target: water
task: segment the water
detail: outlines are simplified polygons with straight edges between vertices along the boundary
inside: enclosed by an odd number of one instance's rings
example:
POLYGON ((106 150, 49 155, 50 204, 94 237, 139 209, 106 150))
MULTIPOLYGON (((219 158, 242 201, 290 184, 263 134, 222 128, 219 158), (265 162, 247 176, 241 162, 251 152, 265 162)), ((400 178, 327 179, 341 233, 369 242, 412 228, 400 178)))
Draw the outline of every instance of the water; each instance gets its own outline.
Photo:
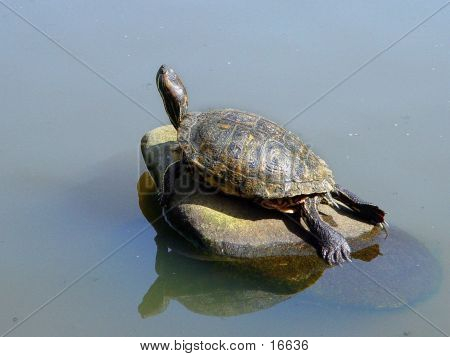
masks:
POLYGON ((58 2, 4 1, 77 58, 79 62, 2 5, 0 9, 1 76, 0 185, 0 272, 0 332, 15 336, 106 335, 442 335, 426 319, 448 334, 450 330, 448 303, 450 282, 449 267, 450 92, 450 44, 448 40, 450 7, 444 9, 311 107, 309 105, 439 8, 442 1, 395 4, 385 1, 374 4, 325 2, 320 4, 253 2, 212 5, 207 2, 186 3, 142 2, 125 5, 117 1, 78 2, 70 5, 58 2), (155 278, 156 234, 139 209, 136 188, 140 175, 139 141, 144 132, 168 122, 153 80, 157 69, 163 62, 171 65, 182 75, 190 96, 190 109, 197 111, 220 107, 234 107, 259 113, 282 124, 309 107, 287 127, 300 135, 333 169, 338 181, 368 199, 378 203, 389 212, 389 222, 419 240, 438 262, 443 273, 437 288, 412 306, 423 318, 405 307, 385 310, 354 307, 313 297, 315 287, 256 312, 230 317, 218 317, 193 312, 178 301, 171 301, 164 312, 150 318, 141 318, 138 308, 155 278), (133 98, 133 103, 111 85, 133 98))

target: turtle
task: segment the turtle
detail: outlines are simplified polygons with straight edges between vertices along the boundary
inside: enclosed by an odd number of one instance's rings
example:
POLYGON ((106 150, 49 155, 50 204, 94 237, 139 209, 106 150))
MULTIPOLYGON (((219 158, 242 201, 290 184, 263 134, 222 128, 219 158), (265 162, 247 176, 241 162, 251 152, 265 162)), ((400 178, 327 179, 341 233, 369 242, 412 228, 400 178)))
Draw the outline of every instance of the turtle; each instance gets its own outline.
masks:
POLYGON ((165 170, 161 191, 161 206, 166 207, 173 192, 173 181, 185 164, 201 181, 225 194, 241 197, 252 200, 263 207, 292 215, 293 219, 303 220, 314 238, 312 242, 323 259, 331 265, 342 264, 346 261, 351 261, 351 249, 345 238, 322 219, 318 209, 319 203, 324 202, 339 207, 338 201, 348 207, 361 219, 385 227, 385 212, 376 205, 365 201, 336 183, 331 170, 325 162, 317 155, 295 134, 260 115, 235 109, 222 109, 205 112, 188 112, 188 94, 180 76, 170 66, 162 65, 157 72, 156 83, 168 116, 177 133, 177 139, 181 152, 181 159, 173 163, 165 170))

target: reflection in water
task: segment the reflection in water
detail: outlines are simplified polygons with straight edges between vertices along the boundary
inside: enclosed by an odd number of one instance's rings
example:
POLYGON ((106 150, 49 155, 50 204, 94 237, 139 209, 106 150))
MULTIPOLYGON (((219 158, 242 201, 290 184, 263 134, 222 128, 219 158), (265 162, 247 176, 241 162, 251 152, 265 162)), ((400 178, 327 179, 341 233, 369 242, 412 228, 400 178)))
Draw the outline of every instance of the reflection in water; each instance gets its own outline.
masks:
POLYGON ((166 238, 157 237, 158 250, 156 261, 156 270, 159 276, 148 291, 139 307, 139 311, 142 317, 148 317, 163 312, 171 299, 175 299, 192 311, 205 315, 228 316, 243 314, 267 308, 287 299, 293 294, 302 290, 313 284, 322 274, 321 270, 308 272, 304 269, 288 268, 293 273, 283 275, 280 268, 280 279, 263 279, 256 269, 243 269, 228 262, 195 260, 177 253, 173 250, 169 252, 168 247, 165 243, 160 242, 166 238))
MULTIPOLYGON (((147 219, 152 222, 157 233, 156 242, 157 246, 156 269, 158 277, 149 289, 138 309, 142 317, 149 317, 163 312, 167 307, 171 299, 175 299, 192 311, 205 315, 228 316, 244 314, 268 308, 283 301, 313 285, 329 267, 317 255, 301 256, 267 257, 248 259, 229 259, 222 257, 212 257, 197 249, 169 227, 163 219, 155 220, 162 214, 155 193, 156 187, 152 178, 148 173, 144 173, 139 180, 138 187, 140 208, 147 219)), ((353 253, 353 258, 369 261, 381 254, 377 243, 353 253)))

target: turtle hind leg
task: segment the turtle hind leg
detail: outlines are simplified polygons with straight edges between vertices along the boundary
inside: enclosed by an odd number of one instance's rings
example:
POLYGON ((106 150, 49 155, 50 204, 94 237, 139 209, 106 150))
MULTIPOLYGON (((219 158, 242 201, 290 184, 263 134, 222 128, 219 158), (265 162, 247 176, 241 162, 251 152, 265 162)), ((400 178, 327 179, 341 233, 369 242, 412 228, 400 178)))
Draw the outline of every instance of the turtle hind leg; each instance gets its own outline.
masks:
POLYGON ((347 242, 343 236, 322 220, 318 211, 318 204, 322 197, 318 196, 314 196, 312 197, 306 197, 301 205, 302 212, 302 216, 306 223, 310 231, 315 237, 320 248, 322 257, 331 265, 336 264, 340 265, 346 261, 351 261, 351 250, 347 242))
POLYGON ((347 190, 336 184, 335 186, 335 190, 331 192, 333 197, 346 205, 359 216, 364 219, 369 221, 370 223, 379 224, 386 224, 385 219, 384 221, 385 212, 375 205, 371 203, 365 201, 361 199, 353 193, 347 190))

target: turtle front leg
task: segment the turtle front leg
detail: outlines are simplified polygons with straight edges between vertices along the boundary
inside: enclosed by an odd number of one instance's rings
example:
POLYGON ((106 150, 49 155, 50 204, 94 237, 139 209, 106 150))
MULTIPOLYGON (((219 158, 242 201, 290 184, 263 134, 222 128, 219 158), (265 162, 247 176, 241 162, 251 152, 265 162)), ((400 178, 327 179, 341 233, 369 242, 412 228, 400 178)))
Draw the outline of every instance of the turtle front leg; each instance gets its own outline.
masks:
POLYGON ((161 207, 166 207, 169 202, 170 197, 174 194, 175 188, 175 181, 180 175, 182 164, 182 160, 179 160, 172 163, 168 166, 164 172, 163 179, 161 183, 161 187, 159 199, 161 207))
POLYGON ((346 205, 362 218, 374 224, 378 224, 378 223, 387 225, 384 219, 385 212, 375 205, 371 203, 365 201, 361 199, 353 193, 347 190, 336 184, 335 190, 331 192, 333 197, 340 201, 346 205))
POLYGON ((322 220, 318 211, 318 205, 321 199, 320 195, 311 197, 306 197, 301 205, 302 211, 302 215, 310 231, 316 238, 321 250, 322 257, 331 265, 336 264, 340 265, 346 261, 351 261, 351 250, 347 242, 343 236, 322 220))

